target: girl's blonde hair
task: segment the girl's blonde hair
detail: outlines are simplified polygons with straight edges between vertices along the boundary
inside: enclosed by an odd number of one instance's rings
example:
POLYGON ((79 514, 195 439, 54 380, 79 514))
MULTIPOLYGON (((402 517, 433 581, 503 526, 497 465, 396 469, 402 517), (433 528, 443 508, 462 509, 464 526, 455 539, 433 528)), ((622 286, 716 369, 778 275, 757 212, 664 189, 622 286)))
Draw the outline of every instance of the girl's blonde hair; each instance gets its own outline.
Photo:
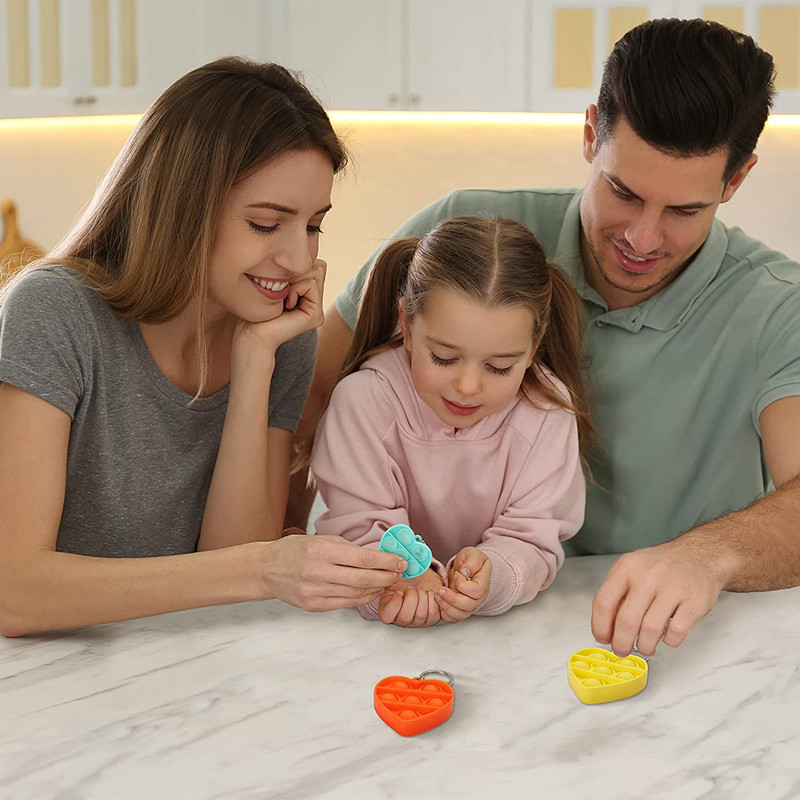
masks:
POLYGON ((220 59, 193 70, 176 81, 147 109, 76 224, 48 255, 23 269, 0 292, 0 304, 12 285, 33 267, 64 263, 77 271, 119 315, 150 323, 166 322, 183 312, 193 298, 198 298, 197 339, 201 395, 206 381, 208 347, 204 331, 208 268, 219 213, 231 186, 268 161, 288 152, 309 149, 327 154, 336 173, 346 165, 347 154, 322 106, 292 72, 278 65, 231 57, 220 59))
POLYGON ((441 222, 422 238, 409 237, 392 242, 379 256, 368 278, 352 342, 338 380, 358 370, 367 359, 378 352, 399 346, 403 342, 399 326, 399 302, 410 320, 425 309, 426 298, 434 288, 446 288, 490 307, 511 306, 528 308, 533 314, 532 340, 539 343, 533 364, 526 371, 520 390, 521 397, 534 406, 543 399, 575 413, 582 453, 595 436, 582 369, 583 308, 580 300, 566 276, 548 260, 536 237, 524 225, 509 219, 468 216, 452 218, 441 222), (537 362, 547 367, 569 390, 568 398, 548 378, 547 373, 536 367, 537 362))

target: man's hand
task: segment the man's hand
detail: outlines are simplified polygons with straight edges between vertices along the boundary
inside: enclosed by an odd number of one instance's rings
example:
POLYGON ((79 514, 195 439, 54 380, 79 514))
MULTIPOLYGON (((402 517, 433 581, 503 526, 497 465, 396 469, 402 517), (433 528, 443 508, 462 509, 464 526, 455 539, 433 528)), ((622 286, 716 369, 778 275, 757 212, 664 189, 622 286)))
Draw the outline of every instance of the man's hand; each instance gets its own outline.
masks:
POLYGON ((643 655, 652 656, 661 637, 668 646, 676 647, 682 643, 696 622, 711 610, 724 586, 724 580, 715 569, 713 556, 695 540, 680 538, 664 544, 623 555, 614 565, 594 598, 592 609, 592 631, 598 643, 609 644, 617 655, 628 655, 635 646, 643 655))
POLYGON ((390 586, 381 596, 379 607, 379 618, 386 624, 393 624, 403 627, 427 627, 437 624, 440 620, 440 611, 435 599, 436 591, 443 587, 443 581, 435 571, 429 569, 417 578, 405 579, 390 586))

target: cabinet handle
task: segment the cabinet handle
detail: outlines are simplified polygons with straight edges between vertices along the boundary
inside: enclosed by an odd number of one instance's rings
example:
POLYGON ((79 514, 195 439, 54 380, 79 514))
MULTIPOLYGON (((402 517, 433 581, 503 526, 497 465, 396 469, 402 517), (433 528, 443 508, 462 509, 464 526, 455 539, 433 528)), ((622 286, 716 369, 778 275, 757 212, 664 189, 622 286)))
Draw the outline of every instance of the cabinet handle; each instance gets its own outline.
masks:
POLYGON ((410 105, 419 105, 421 99, 419 95, 417 94, 412 94, 408 96, 408 101, 410 105))
POLYGON ((74 105, 90 105, 94 104, 98 99, 94 96, 76 96, 73 100, 74 105))
POLYGON ((394 93, 387 95, 387 105, 397 105, 399 100, 399 94, 394 93))

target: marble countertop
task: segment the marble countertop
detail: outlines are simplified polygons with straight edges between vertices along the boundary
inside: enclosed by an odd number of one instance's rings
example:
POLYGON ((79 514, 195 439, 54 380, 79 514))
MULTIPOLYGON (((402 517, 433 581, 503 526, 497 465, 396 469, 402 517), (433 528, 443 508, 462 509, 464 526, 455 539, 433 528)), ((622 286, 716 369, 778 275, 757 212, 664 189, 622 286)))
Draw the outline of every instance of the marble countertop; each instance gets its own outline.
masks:
POLYGON ((633 698, 603 705, 583 706, 567 685, 566 660, 573 651, 594 645, 589 628, 591 598, 614 559, 610 557, 569 558, 553 586, 531 603, 500 616, 412 631, 363 621, 354 610, 313 615, 274 601, 212 608, 0 642, 0 798, 17 800, 146 798, 341 799, 545 798, 549 800, 607 798, 796 800, 800 795, 800 589, 749 595, 725 594, 680 649, 660 648, 650 663, 648 688, 633 698), (379 720, 372 706, 373 685, 390 674, 414 676, 436 666, 455 675, 455 711, 445 724, 414 738, 401 737, 379 720))

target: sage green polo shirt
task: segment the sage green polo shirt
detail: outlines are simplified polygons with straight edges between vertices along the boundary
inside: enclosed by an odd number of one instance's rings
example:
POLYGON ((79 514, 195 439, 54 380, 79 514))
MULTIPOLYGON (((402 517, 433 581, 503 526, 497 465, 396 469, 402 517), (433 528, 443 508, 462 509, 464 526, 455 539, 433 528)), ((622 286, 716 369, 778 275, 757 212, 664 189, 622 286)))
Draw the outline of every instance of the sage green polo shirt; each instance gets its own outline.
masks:
MULTIPOLYGON (((758 420, 765 406, 783 397, 800 394, 800 265, 716 219, 706 241, 686 271, 659 293, 634 307, 609 311, 605 302, 586 282, 580 254, 579 190, 469 190, 455 192, 419 212, 393 235, 422 235, 443 219, 460 215, 504 216, 520 221, 536 234, 549 257, 569 275, 587 310, 585 345, 589 360, 586 374, 592 409, 603 447, 588 454, 596 484, 588 487, 585 526, 566 546, 568 554, 620 553, 661 543, 701 523, 745 506, 772 488, 761 445, 758 420)), ((374 255, 336 299, 336 307, 349 326, 354 326, 361 292, 374 255)))

